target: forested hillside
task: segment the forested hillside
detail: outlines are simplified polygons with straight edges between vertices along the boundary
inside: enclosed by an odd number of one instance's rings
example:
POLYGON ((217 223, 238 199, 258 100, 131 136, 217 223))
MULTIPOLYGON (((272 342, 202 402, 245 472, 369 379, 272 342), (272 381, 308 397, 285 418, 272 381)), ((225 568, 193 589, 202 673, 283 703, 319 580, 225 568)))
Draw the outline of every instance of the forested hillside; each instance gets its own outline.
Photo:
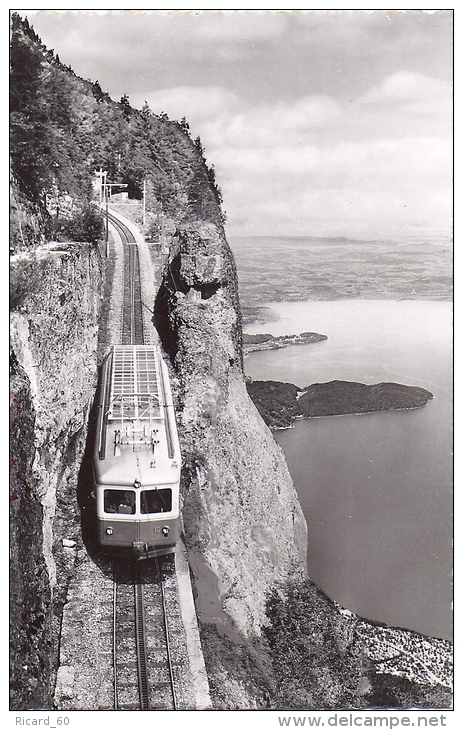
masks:
POLYGON ((170 121, 164 112, 154 113, 146 103, 140 112, 132 108, 127 95, 115 102, 101 89, 100 84, 79 78, 70 67, 63 64, 53 50, 47 49, 28 22, 15 13, 12 17, 10 104, 12 203, 12 248, 14 252, 34 246, 46 239, 95 240, 102 228, 99 219, 91 206, 95 174, 100 168, 107 172, 107 182, 125 184, 129 197, 141 199, 144 188, 147 214, 163 212, 177 223, 200 219, 222 225, 221 194, 215 182, 214 169, 207 167, 200 139, 191 140, 187 121, 170 121))

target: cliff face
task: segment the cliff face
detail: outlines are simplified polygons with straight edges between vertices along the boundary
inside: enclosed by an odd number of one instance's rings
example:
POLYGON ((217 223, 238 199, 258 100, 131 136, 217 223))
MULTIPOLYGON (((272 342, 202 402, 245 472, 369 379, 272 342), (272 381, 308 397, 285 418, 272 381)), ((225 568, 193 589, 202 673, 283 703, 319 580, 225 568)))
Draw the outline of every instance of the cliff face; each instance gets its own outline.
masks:
POLYGON ((13 309, 11 315, 11 380, 10 384, 11 424, 10 488, 11 570, 12 705, 17 708, 48 706, 53 688, 53 675, 58 647, 59 614, 69 576, 73 570, 74 550, 64 546, 80 541, 80 516, 77 501, 78 472, 85 443, 88 414, 93 397, 97 365, 97 345, 101 276, 98 250, 91 245, 75 244, 59 247, 55 244, 39 248, 32 254, 22 254, 12 259, 11 274, 13 309))
POLYGON ((184 464, 183 490, 185 534, 191 567, 197 583, 197 607, 202 624, 214 624, 219 632, 234 640, 258 636, 265 621, 265 603, 269 590, 276 584, 304 572, 306 549, 306 526, 282 452, 261 419, 246 392, 242 364, 241 327, 236 276, 232 254, 220 229, 210 224, 196 223, 180 228, 174 240, 165 277, 157 297, 155 321, 165 347, 171 354, 178 379, 179 424, 184 464))

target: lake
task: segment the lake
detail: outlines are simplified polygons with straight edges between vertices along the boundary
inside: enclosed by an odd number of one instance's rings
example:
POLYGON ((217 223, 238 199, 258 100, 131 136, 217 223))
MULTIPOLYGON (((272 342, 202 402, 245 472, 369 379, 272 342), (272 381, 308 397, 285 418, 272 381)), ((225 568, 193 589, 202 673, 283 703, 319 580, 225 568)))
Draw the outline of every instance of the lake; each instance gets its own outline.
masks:
POLYGON ((452 304, 446 301, 339 299, 335 301, 299 301, 268 303, 276 321, 245 326, 248 333, 269 332, 274 335, 313 331, 329 336, 325 342, 254 353, 245 358, 245 372, 256 380, 278 380, 302 386, 335 379, 374 383, 389 381, 424 387, 435 395, 426 407, 414 410, 300 420, 294 428, 274 433, 284 451, 309 528, 308 564, 310 577, 333 599, 361 616, 442 638, 452 638, 452 380, 452 304))

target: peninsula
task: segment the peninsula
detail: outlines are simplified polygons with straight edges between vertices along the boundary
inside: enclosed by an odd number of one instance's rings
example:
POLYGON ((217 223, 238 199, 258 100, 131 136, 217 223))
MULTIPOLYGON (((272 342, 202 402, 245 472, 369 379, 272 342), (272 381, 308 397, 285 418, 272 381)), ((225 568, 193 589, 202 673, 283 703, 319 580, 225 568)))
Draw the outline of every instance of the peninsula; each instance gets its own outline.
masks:
POLYGON ((322 334, 310 332, 304 332, 299 334, 274 336, 270 334, 243 334, 243 352, 244 356, 256 351, 281 349, 288 346, 295 345, 303 345, 327 340, 327 336, 322 334))
POLYGON ((338 415, 368 413, 380 411, 409 409, 423 407, 434 395, 423 388, 394 383, 382 383, 371 385, 355 382, 334 380, 326 383, 316 383, 302 389, 293 384, 274 381, 251 381, 247 383, 248 392, 264 421, 272 429, 288 428, 292 426, 297 419, 305 418, 338 415))

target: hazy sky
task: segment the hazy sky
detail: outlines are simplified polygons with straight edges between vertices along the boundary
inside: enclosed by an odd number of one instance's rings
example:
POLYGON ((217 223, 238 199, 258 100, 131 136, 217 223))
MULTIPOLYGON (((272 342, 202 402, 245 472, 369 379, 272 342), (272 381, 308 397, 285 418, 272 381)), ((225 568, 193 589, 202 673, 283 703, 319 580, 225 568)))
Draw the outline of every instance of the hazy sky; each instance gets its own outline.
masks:
POLYGON ((187 118, 193 138, 200 134, 208 163, 214 165, 223 193, 228 235, 304 235, 378 237, 412 233, 442 235, 452 232, 452 11, 396 11, 143 11, 23 11, 19 15, 26 15, 43 42, 84 78, 96 81, 116 100, 126 93, 132 106, 140 108, 146 99, 154 114, 163 110, 173 119, 187 118))

